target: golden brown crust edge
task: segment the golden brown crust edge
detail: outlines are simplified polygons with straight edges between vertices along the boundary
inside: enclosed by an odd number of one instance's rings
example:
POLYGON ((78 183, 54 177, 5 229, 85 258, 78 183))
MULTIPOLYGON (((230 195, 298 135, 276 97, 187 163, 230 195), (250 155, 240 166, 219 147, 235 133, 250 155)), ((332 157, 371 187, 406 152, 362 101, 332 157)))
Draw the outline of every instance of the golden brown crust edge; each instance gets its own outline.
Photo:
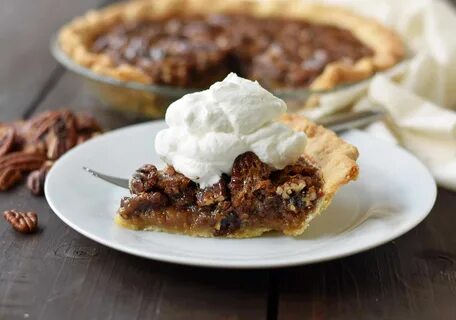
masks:
MULTIPOLYGON (((282 117, 281 121, 296 130, 305 132, 308 137, 308 140, 305 151, 305 156, 315 164, 320 170, 323 180, 323 191, 324 195, 313 210, 299 228, 287 230, 284 230, 284 234, 294 236, 301 235, 309 225, 310 221, 324 211, 330 203, 338 189, 342 186, 357 178, 359 173, 359 169, 356 161, 358 157, 358 152, 357 148, 338 137, 334 132, 316 124, 299 115, 286 114, 282 117)), ((266 228, 259 228, 257 229, 241 230, 237 233, 227 236, 230 238, 247 238, 259 236, 270 230, 266 228)), ((202 237, 214 237, 213 233, 209 231, 199 230, 186 230, 187 235, 202 237)), ((124 219, 118 214, 115 220, 118 225, 132 229, 139 229, 124 219)), ((151 226, 141 230, 163 231, 174 233, 180 232, 157 226, 151 226)))
POLYGON ((310 221, 321 213, 328 207, 339 188, 353 180, 356 180, 359 174, 359 168, 356 161, 359 155, 357 148, 341 139, 332 131, 314 123, 299 115, 287 114, 280 120, 297 131, 304 131, 308 137, 308 140, 305 151, 305 155, 311 158, 319 168, 323 178, 323 189, 324 195, 314 210, 310 213, 300 229, 288 231, 284 233, 295 236, 302 234, 308 226, 310 221))
POLYGON ((58 38, 59 44, 62 50, 77 63, 93 70, 94 72, 121 80, 144 83, 151 83, 151 78, 139 68, 125 64, 116 66, 106 54, 96 54, 89 51, 88 45, 94 36, 119 21, 126 21, 150 17, 160 17, 171 15, 217 12, 237 12, 248 13, 258 16, 282 16, 306 19, 312 22, 332 25, 350 30, 357 37, 374 51, 374 55, 360 60, 353 65, 341 61, 329 64, 318 78, 309 87, 316 90, 330 89, 340 84, 358 81, 366 78, 378 71, 384 70, 397 64, 405 55, 405 49, 403 43, 397 34, 374 20, 357 15, 348 10, 339 7, 322 5, 298 0, 280 0, 239 2, 238 0, 213 0, 209 3, 204 0, 169 0, 161 1, 137 0, 113 5, 99 10, 93 10, 80 17, 76 18, 60 30, 58 38))

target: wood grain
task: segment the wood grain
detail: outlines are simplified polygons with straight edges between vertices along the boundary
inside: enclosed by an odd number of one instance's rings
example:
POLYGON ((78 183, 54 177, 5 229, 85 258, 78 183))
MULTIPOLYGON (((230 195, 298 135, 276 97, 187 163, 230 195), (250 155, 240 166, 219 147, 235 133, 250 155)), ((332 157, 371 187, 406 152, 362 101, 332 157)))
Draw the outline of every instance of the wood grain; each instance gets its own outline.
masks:
POLYGON ((370 251, 340 260, 303 267, 290 269, 281 273, 279 309, 279 319, 285 320, 292 319, 456 319, 456 240, 453 229, 456 224, 456 193, 440 189, 437 202, 429 217, 415 229, 403 236, 385 245, 370 251))
POLYGON ((148 120, 137 115, 118 112, 107 107, 102 104, 92 95, 90 90, 78 75, 68 72, 66 72, 57 84, 52 89, 35 110, 36 113, 46 110, 64 108, 69 108, 74 110, 90 112, 95 115, 105 129, 109 130, 148 120))
POLYGON ((46 89, 54 84, 62 74, 63 70, 49 54, 49 45, 51 37, 59 27, 75 15, 82 13, 91 7, 97 6, 102 0, 59 1, 53 0, 0 0, 0 111, 0 121, 7 121, 21 116, 34 106, 46 93, 46 89))

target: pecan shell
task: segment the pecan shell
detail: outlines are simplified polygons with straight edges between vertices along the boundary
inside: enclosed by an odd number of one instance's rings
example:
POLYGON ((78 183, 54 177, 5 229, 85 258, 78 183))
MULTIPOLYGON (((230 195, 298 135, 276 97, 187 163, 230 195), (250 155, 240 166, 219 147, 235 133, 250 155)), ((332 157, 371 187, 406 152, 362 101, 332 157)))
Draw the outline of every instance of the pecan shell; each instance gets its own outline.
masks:
POLYGON ((22 233, 30 233, 34 232, 37 228, 38 222, 38 218, 36 212, 22 212, 14 209, 12 210, 8 210, 4 212, 4 217, 6 221, 8 221, 15 230, 22 233))
POLYGON ((0 191, 4 191, 8 190, 14 186, 22 179, 22 175, 20 171, 13 168, 7 168, 0 170, 0 191))
POLYGON ((2 156, 6 154, 11 151, 14 146, 15 142, 16 138, 15 140, 16 135, 14 127, 10 126, 2 126, 4 127, 0 127, 0 156, 2 156))

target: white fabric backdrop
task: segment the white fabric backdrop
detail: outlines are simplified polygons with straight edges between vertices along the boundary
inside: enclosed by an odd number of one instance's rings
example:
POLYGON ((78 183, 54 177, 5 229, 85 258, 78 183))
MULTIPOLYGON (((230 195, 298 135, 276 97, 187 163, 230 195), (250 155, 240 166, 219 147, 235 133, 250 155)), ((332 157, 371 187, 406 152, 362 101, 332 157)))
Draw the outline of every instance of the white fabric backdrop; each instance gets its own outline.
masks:
POLYGON ((456 13, 453 7, 443 0, 313 0, 346 6, 362 14, 371 16, 394 28, 403 38, 412 52, 412 58, 406 62, 399 65, 385 74, 377 75, 368 83, 358 85, 351 89, 327 95, 321 99, 321 109, 307 114, 313 117, 335 112, 353 103, 356 109, 369 108, 374 101, 390 111, 387 120, 368 126, 367 131, 380 138, 401 144, 412 152, 428 166, 439 184, 456 191, 456 13))

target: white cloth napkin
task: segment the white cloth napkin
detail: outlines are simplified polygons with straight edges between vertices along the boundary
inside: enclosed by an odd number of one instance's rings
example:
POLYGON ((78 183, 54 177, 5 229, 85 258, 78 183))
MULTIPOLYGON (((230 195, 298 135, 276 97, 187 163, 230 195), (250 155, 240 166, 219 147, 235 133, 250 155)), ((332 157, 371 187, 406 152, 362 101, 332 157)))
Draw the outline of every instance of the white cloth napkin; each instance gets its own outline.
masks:
POLYGON ((373 17, 396 30, 406 42, 412 53, 412 58, 383 74, 376 75, 372 80, 343 91, 325 95, 320 100, 320 108, 303 112, 314 118, 341 110, 349 105, 358 109, 373 106, 372 102, 382 105, 389 113, 388 119, 382 122, 372 124, 366 130, 377 137, 400 144, 412 152, 427 165, 440 185, 456 191, 456 11, 450 4, 442 0, 314 0, 347 6, 359 13, 373 17))

